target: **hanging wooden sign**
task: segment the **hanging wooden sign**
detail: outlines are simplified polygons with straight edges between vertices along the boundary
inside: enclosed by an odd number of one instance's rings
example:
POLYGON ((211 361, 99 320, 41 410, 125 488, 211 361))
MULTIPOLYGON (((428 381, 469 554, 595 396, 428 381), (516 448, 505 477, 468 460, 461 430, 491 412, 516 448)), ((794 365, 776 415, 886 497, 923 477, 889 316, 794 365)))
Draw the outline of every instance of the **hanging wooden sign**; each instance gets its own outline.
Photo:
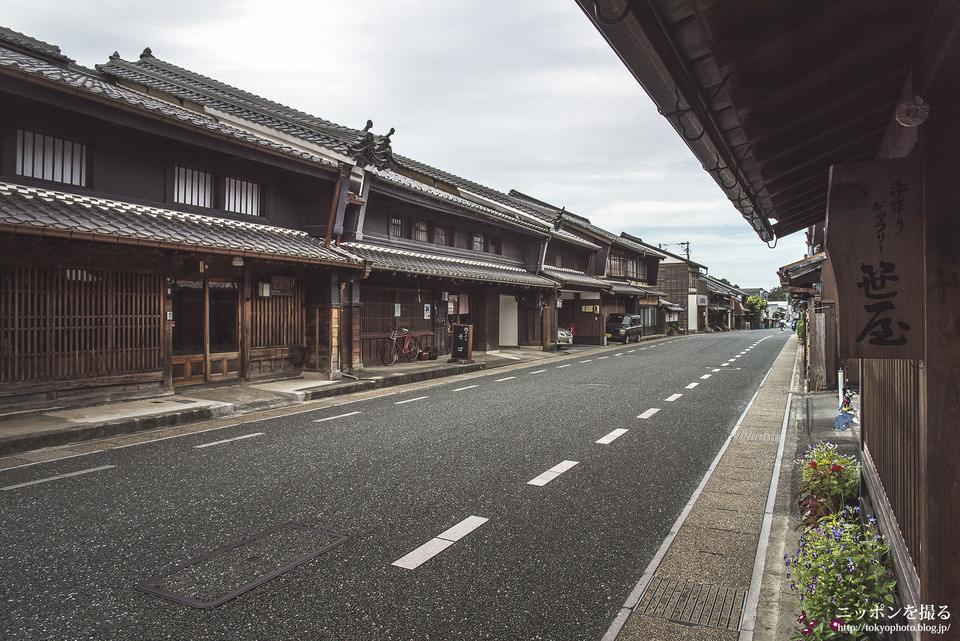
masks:
POLYGON ((923 223, 922 178, 918 162, 909 158, 869 162, 834 165, 831 169, 828 197, 825 248, 833 267, 837 288, 839 357, 844 358, 923 358, 922 326, 922 279, 923 223))

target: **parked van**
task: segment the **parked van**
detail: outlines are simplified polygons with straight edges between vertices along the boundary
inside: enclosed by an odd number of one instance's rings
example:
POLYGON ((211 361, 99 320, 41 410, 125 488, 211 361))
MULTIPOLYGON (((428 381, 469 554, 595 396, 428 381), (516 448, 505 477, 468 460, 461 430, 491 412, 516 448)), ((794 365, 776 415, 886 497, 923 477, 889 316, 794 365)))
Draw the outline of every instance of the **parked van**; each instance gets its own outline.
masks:
POLYGON ((608 339, 627 343, 641 339, 642 334, 642 327, 643 321, 642 316, 633 314, 614 313, 609 315, 606 322, 606 334, 608 339))

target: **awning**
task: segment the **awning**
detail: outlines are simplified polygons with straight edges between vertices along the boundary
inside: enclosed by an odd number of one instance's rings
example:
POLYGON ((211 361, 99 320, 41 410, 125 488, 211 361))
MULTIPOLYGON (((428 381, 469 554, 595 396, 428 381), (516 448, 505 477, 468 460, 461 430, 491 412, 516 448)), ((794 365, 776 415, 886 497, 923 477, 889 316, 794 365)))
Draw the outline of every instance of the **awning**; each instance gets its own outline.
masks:
POLYGON ((548 266, 544 266, 541 271, 545 275, 559 283, 563 289, 568 289, 584 291, 606 291, 610 289, 610 284, 606 282, 592 277, 582 272, 570 269, 548 266))
POLYGON ((420 275, 454 279, 496 283, 542 288, 557 289, 557 283, 550 279, 530 272, 516 265, 498 262, 474 260, 460 257, 398 249, 361 243, 350 242, 340 245, 371 264, 373 271, 420 275))
POLYGON ((661 304, 665 309, 669 311, 680 312, 685 309, 679 305, 673 303, 666 300, 661 300, 661 304))
POLYGON ((611 288, 613 293, 619 295, 644 296, 648 293, 639 288, 620 281, 605 281, 611 288))
POLYGON ((119 201, 8 183, 0 183, 0 231, 43 236, 81 239, 118 245, 159 248, 291 261, 314 264, 334 264, 361 269, 364 265, 360 258, 338 248, 326 247, 323 241, 301 231, 147 206, 119 201))

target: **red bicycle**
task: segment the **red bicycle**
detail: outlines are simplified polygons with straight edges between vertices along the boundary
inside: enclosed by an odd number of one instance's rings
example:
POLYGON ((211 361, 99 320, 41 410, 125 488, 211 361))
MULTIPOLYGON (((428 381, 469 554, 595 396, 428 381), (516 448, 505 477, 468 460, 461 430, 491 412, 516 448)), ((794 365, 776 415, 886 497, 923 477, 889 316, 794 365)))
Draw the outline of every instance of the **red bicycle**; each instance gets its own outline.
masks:
POLYGON ((408 361, 412 361, 417 360, 421 352, 421 345, 418 335, 410 334, 408 329, 404 328, 392 330, 390 338, 385 339, 381 351, 381 360, 384 365, 391 365, 395 363, 401 355, 408 361))

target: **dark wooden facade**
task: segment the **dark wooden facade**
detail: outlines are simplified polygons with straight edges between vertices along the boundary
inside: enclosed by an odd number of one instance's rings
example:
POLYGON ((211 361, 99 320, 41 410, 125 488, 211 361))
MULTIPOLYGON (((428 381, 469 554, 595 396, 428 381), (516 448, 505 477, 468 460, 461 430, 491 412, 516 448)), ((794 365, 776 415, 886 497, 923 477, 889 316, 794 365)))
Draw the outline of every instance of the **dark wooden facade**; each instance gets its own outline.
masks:
POLYGON ((4 206, 0 221, 0 402, 9 408, 59 405, 162 393, 180 385, 292 375, 310 369, 336 377, 340 361, 338 282, 363 277, 363 262, 305 233, 325 234, 341 192, 340 166, 214 123, 204 115, 112 85, 108 80, 24 39, 1 39, 0 55, 0 196, 4 206), (326 327, 307 340, 308 327, 326 327))

